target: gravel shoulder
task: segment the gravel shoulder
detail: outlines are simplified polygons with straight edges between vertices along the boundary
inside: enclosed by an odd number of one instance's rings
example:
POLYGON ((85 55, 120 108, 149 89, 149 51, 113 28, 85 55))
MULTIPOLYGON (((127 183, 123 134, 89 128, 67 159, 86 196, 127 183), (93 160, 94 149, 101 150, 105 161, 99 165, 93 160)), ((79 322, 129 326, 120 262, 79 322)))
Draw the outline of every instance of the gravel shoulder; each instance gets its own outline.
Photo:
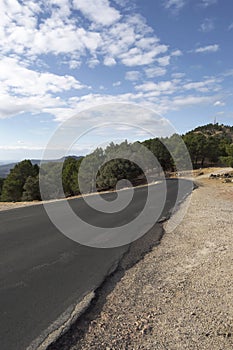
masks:
MULTIPOLYGON (((204 177, 197 181, 199 187, 191 194, 191 201, 185 216, 181 223, 173 230, 171 229, 186 209, 187 199, 181 206, 180 210, 173 215, 169 221, 164 224, 165 233, 159 245, 152 247, 144 257, 130 268, 130 259, 123 260, 121 267, 97 292, 97 298, 91 308, 73 326, 64 339, 48 348, 59 349, 85 350, 90 349, 119 350, 127 349, 176 350, 180 349, 195 350, 199 349, 218 350, 229 350, 233 348, 233 228, 232 221, 233 199, 233 184, 224 184, 218 180, 209 180, 204 177)), ((153 235, 147 239, 153 243, 153 235)))

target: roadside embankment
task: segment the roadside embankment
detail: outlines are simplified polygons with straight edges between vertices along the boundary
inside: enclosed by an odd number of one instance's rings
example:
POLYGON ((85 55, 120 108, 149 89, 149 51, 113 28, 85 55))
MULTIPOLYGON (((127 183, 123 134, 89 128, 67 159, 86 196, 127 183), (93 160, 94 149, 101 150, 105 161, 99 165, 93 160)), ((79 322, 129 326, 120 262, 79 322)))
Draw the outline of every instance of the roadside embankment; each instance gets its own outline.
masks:
POLYGON ((124 269, 124 259, 122 263, 123 274, 111 277, 98 292, 96 301, 90 309, 72 328, 62 342, 52 345, 49 349, 59 349, 86 350, 90 349, 103 350, 143 349, 152 350, 200 350, 229 350, 233 348, 233 234, 232 216, 233 206, 233 185, 209 179, 204 177, 198 181, 199 187, 193 192, 190 205, 184 218, 175 230, 171 230, 186 206, 185 201, 179 210, 164 225, 165 233, 161 242, 158 246, 154 246, 141 260, 129 269, 124 269))

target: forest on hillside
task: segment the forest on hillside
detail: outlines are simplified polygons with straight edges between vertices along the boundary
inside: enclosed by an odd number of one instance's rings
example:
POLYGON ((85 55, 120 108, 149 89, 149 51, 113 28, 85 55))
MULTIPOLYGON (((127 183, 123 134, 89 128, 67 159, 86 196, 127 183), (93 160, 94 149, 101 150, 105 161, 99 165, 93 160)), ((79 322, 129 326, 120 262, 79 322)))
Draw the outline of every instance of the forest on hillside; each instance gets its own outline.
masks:
POLYGON ((73 196, 80 194, 80 185, 78 175, 84 184, 85 192, 101 191, 105 190, 114 189, 119 180, 128 180, 134 185, 147 182, 144 171, 152 175, 152 177, 159 176, 158 171, 154 173, 150 167, 150 160, 144 148, 149 150, 157 158, 162 170, 166 173, 177 171, 177 165, 184 170, 190 165, 186 163, 187 156, 183 156, 185 151, 189 153, 193 168, 202 168, 206 166, 233 166, 233 127, 216 124, 208 124, 197 128, 181 136, 187 149, 186 151, 181 144, 179 135, 175 134, 169 137, 163 138, 153 138, 142 142, 128 143, 127 140, 119 144, 111 143, 106 149, 98 148, 90 154, 84 157, 78 159, 75 157, 67 157, 63 163, 62 170, 62 191, 58 189, 56 183, 57 175, 60 171, 61 164, 57 162, 46 163, 41 170, 38 165, 33 165, 30 160, 25 160, 15 165, 5 179, 0 179, 0 201, 24 201, 41 200, 39 184, 39 173, 48 189, 48 194, 44 193, 43 199, 48 199, 73 196), (92 180, 93 168, 97 174, 95 185, 92 180), (137 164, 136 160, 145 165, 143 170, 137 164), (81 174, 78 172, 83 161, 83 165, 81 174), (122 154, 127 155, 122 158, 122 154))

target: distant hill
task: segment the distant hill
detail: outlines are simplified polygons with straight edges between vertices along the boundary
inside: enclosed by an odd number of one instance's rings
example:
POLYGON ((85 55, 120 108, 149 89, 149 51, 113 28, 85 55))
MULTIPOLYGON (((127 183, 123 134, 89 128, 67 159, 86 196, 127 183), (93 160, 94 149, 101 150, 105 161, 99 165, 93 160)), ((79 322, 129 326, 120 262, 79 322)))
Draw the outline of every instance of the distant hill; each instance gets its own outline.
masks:
MULTIPOLYGON (((12 163, 0 165, 0 178, 6 178, 7 176, 10 172, 10 170, 14 168, 14 166, 19 162, 15 162, 13 163, 12 163)), ((71 157, 77 159, 77 160, 83 157, 79 156, 71 155, 73 156, 68 156, 60 158, 61 159, 43 160, 43 162, 48 163, 62 162, 67 158, 71 157)), ((40 165, 41 161, 40 159, 31 159, 31 162, 34 166, 35 164, 40 165)))
POLYGON ((18 163, 12 163, 8 164, 0 165, 0 177, 3 178, 4 178, 9 174, 10 170, 18 163))
POLYGON ((204 135, 207 137, 211 136, 215 137, 228 139, 229 141, 233 142, 233 126, 229 126, 222 124, 217 124, 219 123, 213 124, 212 123, 202 126, 200 126, 189 132, 190 133, 199 133, 204 135))

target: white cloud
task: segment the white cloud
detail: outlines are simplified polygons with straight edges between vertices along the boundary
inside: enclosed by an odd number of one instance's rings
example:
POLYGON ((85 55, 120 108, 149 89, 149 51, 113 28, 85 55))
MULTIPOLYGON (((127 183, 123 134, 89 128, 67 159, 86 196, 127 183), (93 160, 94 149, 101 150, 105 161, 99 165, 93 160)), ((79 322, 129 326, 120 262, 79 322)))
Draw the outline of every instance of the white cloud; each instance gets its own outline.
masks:
POLYGON ((29 150, 27 151, 34 150, 39 150, 43 151, 43 148, 41 146, 23 145, 0 145, 0 150, 4 151, 8 151, 25 150, 29 150))
MULTIPOLYGON (((159 46, 155 47, 149 51, 146 52, 137 47, 135 47, 131 49, 127 52, 120 55, 121 60, 124 65, 129 66, 140 66, 152 64, 155 60, 155 57, 162 53, 166 52, 168 48, 166 45, 157 45, 159 46)), ((157 61, 161 64, 158 58, 157 61)))
POLYGON ((98 32, 90 31, 78 26, 74 19, 70 19, 66 14, 65 7, 70 2, 67 0, 56 1, 56 4, 60 3, 62 7, 60 10, 52 11, 50 7, 55 1, 50 0, 45 4, 49 7, 42 10, 45 17, 41 23, 37 23, 41 11, 38 5, 36 8, 37 12, 33 12, 26 5, 32 4, 36 5, 36 3, 31 1, 24 1, 25 7, 15 0, 13 6, 0 5, 0 8, 3 19, 0 31, 0 47, 2 53, 14 52, 18 54, 26 54, 31 60, 38 55, 51 53, 56 55, 66 53, 72 54, 76 53, 77 58, 85 54, 87 49, 91 54, 98 49, 102 42, 101 36, 98 32), (22 23, 22 17, 26 23, 22 23), (15 14, 17 8, 18 13, 15 14))
POLYGON ((220 80, 215 78, 209 78, 211 79, 206 79, 202 81, 186 83, 183 87, 186 90, 196 90, 200 92, 206 93, 212 91, 218 91, 220 88, 219 84, 220 80))
POLYGON ((172 73, 171 77, 172 75, 172 78, 177 79, 183 78, 185 75, 185 73, 180 73, 182 72, 178 73, 172 73))
POLYGON ((137 47, 138 47, 144 50, 148 50, 149 49, 153 46, 157 45, 159 42, 159 40, 155 37, 144 37, 146 38, 141 38, 141 39, 137 41, 137 47))
POLYGON ((78 68, 81 64, 81 62, 77 60, 73 59, 72 59, 68 62, 69 64, 70 69, 74 69, 78 68))
POLYGON ((93 53, 101 46, 102 40, 100 34, 96 32, 92 32, 88 31, 83 28, 77 28, 70 24, 64 25, 62 22, 58 27, 53 20, 48 20, 41 26, 40 31, 35 31, 33 41, 34 41, 34 45, 30 42, 28 43, 29 47, 29 52, 35 55, 52 53, 56 55, 66 53, 73 54, 71 53, 76 53, 77 56, 81 56, 86 54, 85 50, 87 50, 91 53, 93 53))
POLYGON ((86 17, 92 21, 93 21, 98 24, 107 26, 112 24, 121 18, 120 13, 115 8, 111 7, 109 1, 107 0, 74 0, 73 3, 74 3, 74 7, 82 12, 86 17))
POLYGON ((214 20, 210 18, 205 18, 203 22, 200 27, 200 31, 205 32, 205 33, 214 30, 215 26, 214 28, 214 20))
POLYGON ((116 60, 114 58, 110 57, 105 57, 104 61, 104 65, 108 66, 112 66, 116 65, 116 60))
POLYGON ((146 75, 148 78, 152 78, 165 75, 167 71, 166 70, 165 68, 159 67, 154 67, 152 68, 146 68, 145 71, 146 75))
POLYGON ((228 30, 232 30, 233 28, 233 22, 229 25, 228 30))
POLYGON ((112 83, 113 87, 117 87, 121 85, 121 81, 116 81, 118 82, 114 82, 113 85, 112 83))
POLYGON ((170 10, 175 14, 177 13, 185 6, 186 2, 185 0, 165 0, 163 1, 164 5, 165 8, 170 10))
POLYGON ((145 21, 139 15, 134 15, 125 18, 120 22, 116 23, 102 33, 103 44, 101 49, 104 55, 114 58, 117 61, 129 67, 146 65, 154 62, 156 57, 163 53, 167 52, 168 46, 160 43, 158 38, 154 34, 151 28, 145 24, 145 21))
POLYGON ((175 90, 175 85, 173 81, 162 81, 158 83, 151 82, 147 82, 140 85, 135 86, 135 88, 136 90, 146 92, 151 91, 155 92, 158 97, 161 93, 166 94, 170 94, 174 92, 175 90))
POLYGON ((221 75, 224 77, 229 77, 233 76, 233 69, 230 69, 226 71, 221 75))
POLYGON ((87 63, 88 63, 89 68, 94 68, 101 63, 100 62, 97 58, 90 58, 87 63))
POLYGON ((170 56, 164 56, 162 57, 157 59, 157 62, 162 66, 166 66, 170 64, 170 56))
POLYGON ((62 62, 66 62, 71 69, 75 69, 83 62, 87 63, 90 67, 94 67, 101 62, 105 65, 113 65, 117 62, 130 67, 150 64, 154 63, 156 57, 168 51, 168 46, 161 44, 151 28, 145 22, 144 18, 136 14, 129 16, 121 16, 117 10, 110 6, 109 0, 99 0, 94 2, 91 0, 76 0, 72 3, 68 0, 49 0, 45 2, 29 0, 25 0, 23 6, 19 1, 14 0, 14 6, 8 6, 6 2, 0 4, 0 10, 2 15, 0 33, 0 49, 3 54, 13 53, 19 55, 23 55, 30 62, 36 61, 40 55, 47 55, 51 54, 58 57, 62 55, 62 62), (89 25, 81 18, 84 13, 93 22, 89 25), (72 12, 73 8, 71 4, 80 10, 79 14, 72 12))
POLYGON ((219 49, 219 45, 217 44, 213 44, 215 45, 210 45, 202 47, 197 48, 195 51, 197 53, 206 53, 217 52, 219 49))
POLYGON ((221 106, 225 106, 225 102, 221 101, 220 102, 219 100, 215 102, 214 105, 215 106, 220 107, 221 106))
POLYGON ((136 90, 145 92, 149 91, 153 91, 152 90, 159 92, 158 93, 159 96, 160 92, 158 89, 158 85, 156 83, 152 82, 148 82, 138 85, 136 85, 135 88, 136 90))
POLYGON ((201 6, 206 7, 216 4, 218 1, 219 0, 201 0, 201 6))
POLYGON ((28 112, 33 113, 37 113, 41 112, 46 108, 56 108, 61 107, 66 103, 57 95, 65 91, 68 91, 72 89, 79 90, 86 87, 70 75, 66 75, 62 76, 46 72, 42 73, 31 70, 14 58, 4 57, 0 62, 0 79, 1 83, 0 102, 0 118, 5 118, 19 114, 28 112))
MULTIPOLYGON (((1 83, 0 102, 0 119, 22 113, 48 113, 55 116, 56 120, 64 120, 68 115, 72 116, 75 112, 97 104, 112 102, 129 102, 155 105, 158 110, 164 112, 173 108, 172 99, 173 95, 178 96, 186 84, 186 91, 192 90, 206 92, 215 90, 216 86, 202 82, 195 82, 187 81, 182 85, 181 79, 184 75, 180 73, 172 73, 172 81, 161 81, 156 83, 152 81, 147 81, 142 84, 140 80, 143 76, 151 79, 164 76, 168 71, 168 66, 173 57, 177 57, 183 55, 180 50, 169 49, 168 45, 164 45, 155 34, 151 27, 147 25, 144 18, 133 13, 129 15, 121 15, 113 6, 113 2, 108 0, 75 0, 76 12, 72 13, 74 1, 66 0, 33 0, 17 1, 10 0, 0 2, 1 19, 0 38, 0 47, 2 58, 0 65, 0 79, 1 83), (71 75, 60 75, 49 72, 51 61, 54 65, 54 71, 64 72, 64 62, 71 69, 76 70, 83 63, 92 68, 100 64, 110 67, 117 64, 121 64, 131 68, 125 75, 125 79, 133 82, 138 81, 134 93, 127 93, 114 96, 101 94, 89 94, 71 99, 62 93, 88 88, 71 75), (39 65, 39 60, 43 60, 44 66, 39 65), (90 22, 86 20, 83 16, 88 18, 90 22), (8 55, 12 57, 3 57, 8 55)), ((165 7, 171 10, 179 10, 185 5, 186 1, 168 0, 165 7)), ((219 49, 218 45, 211 45, 198 48, 195 52, 214 52, 219 49)), ((120 86, 120 82, 116 81, 112 86, 120 86)))
POLYGON ((176 50, 172 52, 171 55, 172 56, 178 57, 183 55, 183 54, 181 50, 176 50))
POLYGON ((116 23, 110 28, 102 33, 103 43, 103 47, 102 45, 103 52, 108 54, 108 55, 113 57, 117 57, 122 53, 126 52, 130 49, 128 48, 134 45, 135 45, 137 33, 136 31, 136 27, 126 21, 124 22, 116 23))
POLYGON ((138 71, 130 71, 126 72, 125 78, 126 80, 135 81, 140 79, 141 73, 138 71))
POLYGON ((214 97, 212 96, 194 96, 191 95, 187 96, 180 96, 176 98, 172 101, 173 106, 181 108, 182 107, 189 107, 195 105, 200 105, 213 103, 214 97))
POLYGON ((56 121, 61 122, 66 120, 76 114, 80 112, 85 111, 93 107, 113 103, 139 103, 143 95, 140 93, 135 94, 131 93, 122 94, 116 95, 110 95, 101 93, 103 94, 90 94, 78 97, 73 97, 69 99, 68 104, 69 107, 61 108, 57 108, 45 110, 46 112, 51 113, 56 116, 56 121))
POLYGON ((0 93, 0 119, 8 118, 14 116, 25 113, 30 113, 35 114, 42 113, 45 109, 49 110, 55 108, 62 108, 65 102, 58 98, 49 95, 27 96, 21 97, 13 96, 9 94, 5 93, 0 93))
POLYGON ((14 58, 4 57, 0 62, 0 79, 2 86, 6 91, 15 93, 17 95, 23 95, 27 96, 32 95, 43 95, 47 93, 56 93, 72 89, 81 89, 85 87, 73 77, 69 75, 61 76, 55 74, 49 73, 41 73, 28 69, 14 58))
MULTIPOLYGON (((92 107, 99 106, 111 103, 135 103, 152 109, 158 113, 165 114, 173 110, 178 110, 189 107, 205 105, 207 104, 212 105, 216 102, 216 96, 212 95, 205 96, 180 94, 177 96, 173 96, 177 91, 181 91, 177 81, 164 81, 157 84, 149 82, 136 87, 138 91, 137 93, 128 93, 116 95, 100 94, 89 94, 84 96, 71 98, 69 100, 69 108, 52 108, 47 112, 49 112, 56 116, 56 120, 60 122, 63 121, 77 113, 84 111, 92 107)), ((86 122, 92 121, 90 120, 86 122)))

